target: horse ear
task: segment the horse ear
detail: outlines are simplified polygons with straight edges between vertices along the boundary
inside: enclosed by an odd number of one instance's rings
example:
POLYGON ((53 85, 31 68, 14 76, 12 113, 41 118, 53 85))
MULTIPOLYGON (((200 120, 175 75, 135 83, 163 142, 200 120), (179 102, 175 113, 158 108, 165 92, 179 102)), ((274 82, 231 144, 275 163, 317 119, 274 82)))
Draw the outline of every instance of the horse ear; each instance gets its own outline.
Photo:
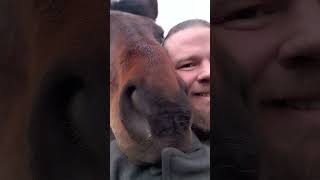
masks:
POLYGON ((137 15, 148 17, 154 20, 157 18, 158 14, 158 5, 157 0, 121 0, 115 1, 117 0, 111 0, 111 10, 116 10, 134 14, 137 15))

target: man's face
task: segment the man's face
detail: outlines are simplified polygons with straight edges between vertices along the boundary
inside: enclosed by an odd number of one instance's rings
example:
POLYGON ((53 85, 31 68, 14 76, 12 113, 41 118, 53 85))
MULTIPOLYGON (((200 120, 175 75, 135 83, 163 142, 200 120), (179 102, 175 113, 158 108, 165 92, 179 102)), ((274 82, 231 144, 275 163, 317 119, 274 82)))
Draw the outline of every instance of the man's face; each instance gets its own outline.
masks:
POLYGON ((191 101, 194 108, 206 116, 208 120, 206 123, 210 124, 209 120, 210 110, 210 28, 201 26, 193 26, 177 32, 170 36, 166 41, 164 45, 173 61, 177 74, 183 79, 186 84, 189 91, 189 96, 191 101))
POLYGON ((258 130, 262 139, 264 149, 266 153, 276 153, 280 162, 288 164, 295 170, 295 165, 299 163, 302 168, 296 175, 302 177, 309 173, 308 177, 317 177, 313 174, 314 167, 320 167, 320 123, 320 1, 315 0, 244 0, 240 1, 230 0, 215 0, 213 4, 214 8, 213 12, 214 16, 213 27, 214 40, 213 49, 217 52, 215 57, 216 61, 225 61, 229 63, 238 65, 237 70, 245 74, 250 85, 249 101, 256 118, 258 130))

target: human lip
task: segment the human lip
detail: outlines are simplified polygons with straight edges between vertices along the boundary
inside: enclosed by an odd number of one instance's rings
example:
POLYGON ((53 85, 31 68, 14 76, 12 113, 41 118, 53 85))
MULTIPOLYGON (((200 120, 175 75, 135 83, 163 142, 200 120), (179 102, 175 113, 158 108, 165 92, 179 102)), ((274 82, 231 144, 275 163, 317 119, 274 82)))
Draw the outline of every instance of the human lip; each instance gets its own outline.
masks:
POLYGON ((204 91, 202 92, 192 92, 191 95, 193 96, 206 97, 210 97, 210 91, 204 91))
POLYGON ((320 96, 319 98, 313 97, 315 98, 298 98, 294 97, 282 98, 275 98, 263 101, 262 101, 260 106, 256 107, 257 116, 262 119, 267 119, 267 123, 279 123, 278 125, 285 125, 280 123, 286 123, 285 124, 289 123, 291 127, 298 127, 305 128, 320 127, 320 123, 319 119, 320 115, 320 96))
POLYGON ((266 107, 267 108, 286 109, 288 109, 300 111, 307 111, 320 110, 320 98, 272 98, 270 99, 261 101, 262 106, 266 107))

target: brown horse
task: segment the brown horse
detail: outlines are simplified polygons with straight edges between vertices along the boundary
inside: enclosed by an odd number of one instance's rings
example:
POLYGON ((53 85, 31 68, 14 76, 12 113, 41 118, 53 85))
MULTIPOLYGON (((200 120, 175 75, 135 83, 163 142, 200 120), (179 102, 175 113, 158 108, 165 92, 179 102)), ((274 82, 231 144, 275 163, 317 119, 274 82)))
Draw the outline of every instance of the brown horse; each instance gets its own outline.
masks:
POLYGON ((146 162, 151 163, 159 160, 161 150, 165 147, 175 147, 187 152, 191 145, 191 108, 186 93, 186 89, 181 80, 179 80, 174 70, 173 65, 166 52, 159 43, 163 32, 161 28, 155 24, 153 20, 148 18, 118 11, 110 11, 110 31, 111 35, 110 48, 110 103, 111 107, 110 114, 111 121, 110 124, 120 149, 127 155, 129 159, 135 162, 146 162))
POLYGON ((106 170, 106 139, 105 126, 107 122, 106 104, 107 100, 107 78, 106 80, 108 42, 106 7, 107 2, 96 0, 91 1, 83 0, 1 0, 0 5, 0 58, 0 85, 0 129, 0 179, 7 180, 56 179, 62 180, 107 179, 106 170))

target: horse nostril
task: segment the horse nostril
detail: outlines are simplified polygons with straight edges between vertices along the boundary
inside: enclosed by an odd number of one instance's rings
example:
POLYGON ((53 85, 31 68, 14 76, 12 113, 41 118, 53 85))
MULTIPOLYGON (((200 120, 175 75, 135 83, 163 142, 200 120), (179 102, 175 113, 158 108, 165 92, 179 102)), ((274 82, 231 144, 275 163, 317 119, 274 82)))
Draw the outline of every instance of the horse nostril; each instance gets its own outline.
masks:
POLYGON ((139 101, 137 92, 135 89, 131 94, 131 99, 133 103, 133 104, 135 107, 139 106, 138 100, 139 101))
POLYGON ((130 86, 127 91, 128 95, 127 97, 131 104, 133 109, 139 113, 145 115, 143 116, 148 116, 152 114, 152 111, 150 107, 154 105, 146 95, 148 93, 141 88, 138 89, 136 86, 130 86))
POLYGON ((131 84, 129 85, 127 85, 125 92, 127 97, 132 97, 132 96, 136 90, 136 86, 131 84))
POLYGON ((145 114, 146 108, 146 104, 145 99, 141 96, 143 96, 143 93, 141 91, 141 87, 139 91, 138 88, 135 84, 131 83, 128 83, 125 88, 124 93, 125 102, 130 106, 131 110, 133 110, 139 113, 145 114))
POLYGON ((135 85, 131 83, 128 83, 124 89, 123 94, 122 96, 126 99, 127 103, 129 103, 132 107, 132 105, 134 106, 135 105, 134 100, 135 102, 135 98, 133 97, 136 97, 136 89, 137 89, 135 85))

